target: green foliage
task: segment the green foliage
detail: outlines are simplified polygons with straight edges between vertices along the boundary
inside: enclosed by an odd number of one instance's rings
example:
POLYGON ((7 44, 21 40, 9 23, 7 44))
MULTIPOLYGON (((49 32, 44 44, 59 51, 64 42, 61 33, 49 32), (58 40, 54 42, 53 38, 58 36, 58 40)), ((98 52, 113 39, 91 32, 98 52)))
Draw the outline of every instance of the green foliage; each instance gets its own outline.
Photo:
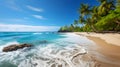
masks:
POLYGON ((108 31, 109 31, 112 30, 110 31, 114 30, 114 29, 117 25, 114 21, 114 19, 116 16, 112 14, 109 15, 104 17, 99 21, 96 23, 96 26, 99 31, 105 31, 103 30, 108 31))
POLYGON ((84 30, 78 26, 76 26, 72 24, 69 26, 64 26, 60 28, 58 32, 79 32, 84 30))
POLYGON ((59 31, 68 32, 76 32, 80 31, 79 32, 83 31, 87 32, 88 31, 92 32, 91 31, 97 32, 112 31, 120 31, 120 0, 97 0, 101 3, 100 4, 99 6, 95 6, 91 7, 87 4, 81 4, 80 8, 79 9, 79 19, 74 21, 74 23, 69 26, 65 26, 61 27, 59 31), (81 23, 82 27, 78 25, 80 25, 81 23))

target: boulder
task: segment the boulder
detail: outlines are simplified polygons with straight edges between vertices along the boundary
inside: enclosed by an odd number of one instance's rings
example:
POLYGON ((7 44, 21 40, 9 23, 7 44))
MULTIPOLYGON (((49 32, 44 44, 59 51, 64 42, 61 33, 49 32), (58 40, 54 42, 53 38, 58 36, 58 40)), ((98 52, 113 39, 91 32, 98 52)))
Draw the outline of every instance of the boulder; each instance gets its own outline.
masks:
POLYGON ((30 47, 33 46, 29 44, 25 44, 17 45, 19 44, 14 44, 3 48, 3 50, 1 51, 6 52, 15 51, 19 49, 21 49, 25 47, 30 47))

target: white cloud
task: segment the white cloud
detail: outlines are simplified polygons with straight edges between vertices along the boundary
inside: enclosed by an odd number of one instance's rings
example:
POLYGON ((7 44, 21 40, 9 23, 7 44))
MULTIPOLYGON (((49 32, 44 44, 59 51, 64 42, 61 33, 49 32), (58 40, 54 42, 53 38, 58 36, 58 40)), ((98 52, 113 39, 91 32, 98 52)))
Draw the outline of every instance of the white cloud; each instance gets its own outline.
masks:
POLYGON ((43 16, 39 15, 31 15, 34 17, 38 19, 45 19, 43 16))
POLYGON ((12 24, 0 24, 0 31, 3 32, 1 31, 6 32, 29 32, 32 31, 30 32, 41 31, 57 31, 59 28, 59 26, 34 26, 26 25, 12 24))
POLYGON ((26 7, 34 11, 41 12, 43 12, 43 9, 34 7, 29 5, 26 6, 26 7))

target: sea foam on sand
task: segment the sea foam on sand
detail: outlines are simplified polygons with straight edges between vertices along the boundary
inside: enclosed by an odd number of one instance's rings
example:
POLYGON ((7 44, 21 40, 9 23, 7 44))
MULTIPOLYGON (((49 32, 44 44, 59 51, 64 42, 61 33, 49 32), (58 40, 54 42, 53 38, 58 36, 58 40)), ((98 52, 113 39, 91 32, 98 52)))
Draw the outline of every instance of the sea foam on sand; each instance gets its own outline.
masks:
MULTIPOLYGON (((68 33, 63 36, 67 36, 68 37, 60 39, 55 40, 55 42, 50 44, 51 43, 47 44, 48 45, 44 47, 38 46, 40 45, 34 47, 31 49, 30 50, 22 49, 16 51, 10 52, 4 53, 6 52, 0 52, 0 60, 1 58, 0 62, 6 61, 12 63, 12 64, 17 66, 20 67, 95 67, 95 63, 91 57, 91 56, 88 55, 88 52, 86 47, 82 47, 87 44, 91 44, 93 43, 86 38, 81 36, 79 37, 78 35, 68 33)), ((10 42, 9 44, 11 44, 10 42)))

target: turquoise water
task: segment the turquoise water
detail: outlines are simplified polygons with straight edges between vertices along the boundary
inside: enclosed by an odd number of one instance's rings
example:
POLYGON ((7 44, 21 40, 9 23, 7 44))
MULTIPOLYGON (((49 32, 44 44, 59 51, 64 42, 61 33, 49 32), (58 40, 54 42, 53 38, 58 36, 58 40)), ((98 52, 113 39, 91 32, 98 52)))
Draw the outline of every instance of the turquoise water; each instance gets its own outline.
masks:
POLYGON ((25 32, 21 33, 17 33, 10 32, 6 33, 0 33, 0 40, 3 42, 0 43, 1 45, 5 43, 11 42, 12 41, 16 41, 20 43, 29 43, 35 45, 36 45, 36 43, 40 44, 38 42, 45 40, 49 42, 51 42, 55 40, 55 39, 64 38, 64 36, 59 35, 61 34, 53 33, 46 32, 36 33, 31 33, 33 32, 29 33, 23 33, 25 32))
POLYGON ((86 59, 89 61, 84 61, 82 58, 87 52, 88 45, 93 43, 85 37, 83 36, 79 36, 72 33, 65 33, 49 32, 16 32, 1 32, 0 35, 0 67, 88 67, 92 66, 89 64, 93 64, 93 63, 90 58, 86 59), (16 51, 8 52, 2 52, 2 49, 6 46, 14 44, 22 44, 24 43, 30 44, 34 45, 34 46, 30 48, 26 48, 20 49, 16 51), (81 53, 81 56, 79 58, 78 57, 73 57, 79 53, 81 53), (79 59, 75 59, 77 58, 78 58, 79 59), (78 62, 75 62, 76 61, 78 62))

